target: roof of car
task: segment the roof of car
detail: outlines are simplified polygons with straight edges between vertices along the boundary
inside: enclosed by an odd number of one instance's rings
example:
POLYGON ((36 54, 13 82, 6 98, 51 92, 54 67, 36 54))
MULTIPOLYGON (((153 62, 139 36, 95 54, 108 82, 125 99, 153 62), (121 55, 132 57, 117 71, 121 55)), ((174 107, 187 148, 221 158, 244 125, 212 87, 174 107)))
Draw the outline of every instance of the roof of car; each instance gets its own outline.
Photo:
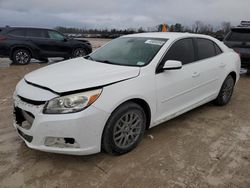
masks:
POLYGON ((4 29, 8 30, 19 29, 42 29, 51 30, 53 29, 46 28, 32 27, 13 27, 7 26, 9 27, 0 27, 0 28, 6 30, 4 29))
POLYGON ((193 37, 210 38, 210 39, 213 37, 207 36, 209 35, 195 34, 190 33, 184 32, 186 33, 182 32, 151 32, 149 33, 142 33, 127 35, 124 36, 127 37, 140 37, 157 38, 172 39, 176 39, 186 37, 193 37))
POLYGON ((240 26, 232 28, 230 29, 233 30, 250 30, 250 27, 245 27, 241 26, 239 27, 240 26))

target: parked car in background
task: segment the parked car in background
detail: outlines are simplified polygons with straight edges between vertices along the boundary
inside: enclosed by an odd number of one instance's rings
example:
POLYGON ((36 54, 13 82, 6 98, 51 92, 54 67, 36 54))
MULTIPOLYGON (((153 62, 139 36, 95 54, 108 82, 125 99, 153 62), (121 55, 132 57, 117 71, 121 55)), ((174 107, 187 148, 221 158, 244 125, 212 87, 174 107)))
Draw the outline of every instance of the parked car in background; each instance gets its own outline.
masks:
POLYGON ((137 146, 143 137, 145 130, 173 118, 210 101, 218 105, 225 105, 230 101, 235 85, 239 79, 240 65, 239 55, 214 38, 203 35, 184 33, 143 33, 121 37, 112 41, 84 58, 77 58, 60 63, 47 66, 26 75, 18 84, 14 93, 14 111, 15 117, 14 126, 20 136, 30 148, 50 152, 83 155, 96 153, 102 150, 114 154, 123 154, 130 151, 137 146))
POLYGON ((43 61, 47 61, 47 58, 52 57, 62 57, 67 59, 86 55, 92 52, 92 48, 90 43, 86 40, 77 40, 69 38, 65 36, 61 33, 55 30, 49 29, 36 28, 14 27, 7 27, 5 28, 0 28, 0 57, 8 57, 16 64, 28 64, 32 58, 34 58, 43 61))
POLYGON ((242 67, 245 68, 250 69, 250 23, 249 21, 249 25, 245 24, 243 24, 235 28, 232 28, 230 32, 227 35, 224 40, 224 42, 228 47, 234 49, 238 54, 239 52, 242 62, 242 67))

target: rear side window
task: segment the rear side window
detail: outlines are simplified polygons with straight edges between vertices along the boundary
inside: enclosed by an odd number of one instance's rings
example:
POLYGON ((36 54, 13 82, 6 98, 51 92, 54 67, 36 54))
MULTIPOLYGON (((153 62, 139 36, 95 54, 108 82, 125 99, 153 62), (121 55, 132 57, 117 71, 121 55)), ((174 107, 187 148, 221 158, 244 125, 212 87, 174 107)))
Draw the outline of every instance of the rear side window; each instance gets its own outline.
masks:
POLYGON ((232 30, 230 34, 229 35, 226 40, 228 41, 239 42, 250 42, 250 28, 249 30, 247 29, 242 30, 244 29, 240 30, 232 30))
POLYGON ((197 46, 198 56, 198 60, 209 58, 217 55, 214 43, 213 41, 207 39, 203 39, 199 38, 197 40, 197 46))
POLYGON ((195 61, 195 55, 193 41, 190 37, 190 39, 182 39, 174 43, 170 48, 164 58, 164 62, 168 60, 174 60, 181 61, 183 65, 184 64, 187 64, 195 61))
POLYGON ((13 29, 15 30, 11 30, 8 34, 14 36, 24 37, 26 34, 26 33, 25 29, 13 29))
POLYGON ((41 29, 28 29, 27 32, 27 37, 42 38, 47 38, 46 35, 45 31, 41 29))

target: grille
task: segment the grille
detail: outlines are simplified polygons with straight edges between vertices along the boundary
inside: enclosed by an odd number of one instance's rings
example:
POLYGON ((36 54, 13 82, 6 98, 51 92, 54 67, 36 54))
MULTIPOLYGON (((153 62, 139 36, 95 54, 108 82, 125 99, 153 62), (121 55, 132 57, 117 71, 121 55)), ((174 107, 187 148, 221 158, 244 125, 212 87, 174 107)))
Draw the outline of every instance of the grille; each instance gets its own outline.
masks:
POLYGON ((28 103, 29 104, 36 105, 37 106, 42 105, 46 103, 46 101, 38 101, 32 100, 22 97, 18 95, 19 98, 24 102, 28 103))

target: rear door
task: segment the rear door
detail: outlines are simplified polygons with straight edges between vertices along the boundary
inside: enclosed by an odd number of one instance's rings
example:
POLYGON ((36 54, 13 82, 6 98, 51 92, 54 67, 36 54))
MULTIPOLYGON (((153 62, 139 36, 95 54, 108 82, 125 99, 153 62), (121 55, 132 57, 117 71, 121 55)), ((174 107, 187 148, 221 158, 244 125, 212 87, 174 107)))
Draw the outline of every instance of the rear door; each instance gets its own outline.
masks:
POLYGON ((197 55, 196 67, 198 71, 199 76, 197 80, 197 88, 199 92, 199 94, 197 97, 197 102, 199 101, 208 100, 215 97, 220 87, 221 80, 220 79, 220 75, 224 75, 224 69, 226 68, 226 64, 223 60, 222 52, 218 45, 211 40, 204 38, 195 38, 195 43, 197 55))

